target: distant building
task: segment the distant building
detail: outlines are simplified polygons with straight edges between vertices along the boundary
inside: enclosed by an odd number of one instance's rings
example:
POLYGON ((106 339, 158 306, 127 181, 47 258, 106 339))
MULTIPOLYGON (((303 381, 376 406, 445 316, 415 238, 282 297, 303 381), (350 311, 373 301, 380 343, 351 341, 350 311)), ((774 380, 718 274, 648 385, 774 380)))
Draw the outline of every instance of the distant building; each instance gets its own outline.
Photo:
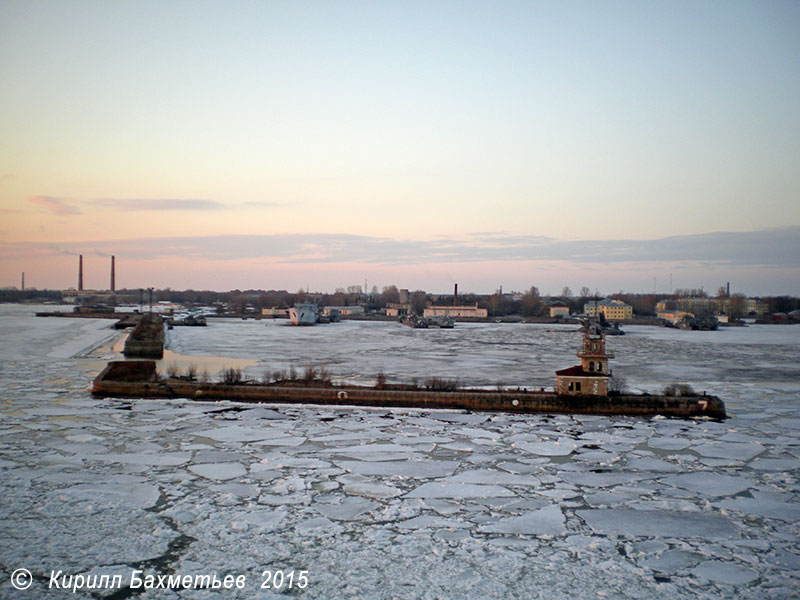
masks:
POLYGON ((431 306, 425 309, 422 316, 427 317, 480 318, 484 318, 488 317, 488 310, 484 308, 479 308, 477 303, 473 306, 431 306))
POLYGON ((605 337, 601 330, 590 328, 589 332, 584 334, 583 351, 576 354, 581 360, 581 365, 574 366, 563 370, 556 371, 557 381, 557 393, 563 395, 604 396, 608 395, 608 379, 611 374, 607 361, 614 355, 605 352, 605 337))
POLYGON ((619 300, 605 298, 601 300, 590 302, 584 305, 584 314, 589 317, 598 317, 601 313, 608 321, 616 321, 632 319, 633 315, 633 307, 619 300))
MULTIPOLYGON (((689 312, 695 315, 710 315, 729 314, 732 299, 728 298, 676 298, 678 299, 665 300, 659 301, 656 305, 656 313, 672 311, 682 311, 689 312)), ((746 298, 742 300, 742 312, 746 315, 766 315, 768 312, 768 304, 755 298, 746 298)))
POLYGON ((714 298, 679 298, 672 300, 665 300, 659 301, 656 305, 656 313, 675 312, 687 312, 696 315, 704 315, 708 314, 715 315, 720 313, 720 303, 718 299, 714 298))
POLYGON ((62 301, 67 304, 86 302, 111 302, 114 298, 114 292, 103 290, 95 290, 85 289, 81 290, 69 289, 67 290, 62 290, 62 301))
MULTIPOLYGON (((744 298, 742 301, 742 311, 744 315, 766 315, 769 309, 767 303, 762 302, 755 298, 744 298)), ((726 298, 721 301, 721 312, 727 315, 730 311, 730 305, 734 300, 730 298, 726 298)))
POLYGON ((550 317, 570 317, 570 310, 568 306, 564 303, 560 301, 556 301, 549 304, 549 309, 550 317))
POLYGON ((385 315, 392 317, 397 317, 408 314, 410 311, 410 304, 406 303, 389 303, 385 308, 385 315))
POLYGON ((322 308, 322 316, 330 316, 332 312, 337 311, 339 315, 343 316, 350 315, 363 315, 365 311, 364 307, 359 305, 355 305, 351 306, 327 306, 322 308))
POLYGON ((275 318, 288 318, 289 314, 289 308, 283 308, 271 307, 269 308, 262 308, 261 312, 262 316, 270 317, 275 318))

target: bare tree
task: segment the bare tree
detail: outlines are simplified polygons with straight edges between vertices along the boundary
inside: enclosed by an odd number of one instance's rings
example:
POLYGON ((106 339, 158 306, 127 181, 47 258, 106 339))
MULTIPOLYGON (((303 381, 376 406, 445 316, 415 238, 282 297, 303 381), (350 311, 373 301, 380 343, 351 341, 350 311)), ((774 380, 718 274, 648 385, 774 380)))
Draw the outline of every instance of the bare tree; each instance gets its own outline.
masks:
POLYGON ((521 312, 523 316, 538 316, 544 305, 542 301, 537 286, 532 286, 529 291, 524 294, 521 301, 521 312))
POLYGON ((400 299, 399 289, 394 285, 393 285, 383 287, 381 297, 381 301, 383 304, 392 303, 399 303, 400 299))
POLYGON ((569 286, 565 286, 562 290, 561 296, 564 298, 571 298, 573 294, 572 295, 572 291, 569 286))
POLYGON ((424 310, 427 306, 427 295, 424 291, 418 290, 411 293, 411 297, 410 300, 412 312, 418 314, 422 314, 424 310))
POLYGON ((746 298, 744 294, 738 293, 732 295, 725 303, 726 309, 726 313, 730 321, 736 321, 740 319, 745 315, 746 305, 746 298))

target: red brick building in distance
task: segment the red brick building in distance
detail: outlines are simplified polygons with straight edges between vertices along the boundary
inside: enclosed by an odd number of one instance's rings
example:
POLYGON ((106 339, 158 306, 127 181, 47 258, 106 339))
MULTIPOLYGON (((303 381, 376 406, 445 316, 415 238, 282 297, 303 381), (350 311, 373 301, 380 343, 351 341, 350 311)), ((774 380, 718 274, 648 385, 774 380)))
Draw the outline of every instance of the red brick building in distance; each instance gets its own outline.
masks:
POLYGON ((605 336, 600 328, 590 325, 583 341, 583 351, 576 354, 582 360, 580 365, 557 371, 557 393, 564 395, 603 396, 608 395, 608 379, 611 374, 607 361, 614 355, 605 352, 605 336))

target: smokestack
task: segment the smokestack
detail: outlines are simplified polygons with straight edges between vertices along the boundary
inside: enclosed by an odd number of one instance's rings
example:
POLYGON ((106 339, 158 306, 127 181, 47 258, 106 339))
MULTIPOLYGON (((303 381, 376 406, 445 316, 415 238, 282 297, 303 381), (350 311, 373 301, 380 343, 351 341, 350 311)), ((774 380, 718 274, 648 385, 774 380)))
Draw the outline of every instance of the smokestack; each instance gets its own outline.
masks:
POLYGON ((456 306, 457 306, 458 285, 456 282, 454 285, 454 296, 453 305, 456 306))
POLYGON ((115 292, 115 256, 111 255, 111 265, 110 286, 110 290, 111 292, 115 292))
POLYGON ((21 291, 23 291, 24 293, 25 287, 25 274, 26 273, 22 272, 21 283, 21 291))
POLYGON ((83 256, 79 254, 79 268, 78 287, 78 291, 82 291, 83 289, 83 256))
POLYGON ((730 282, 727 282, 726 289, 726 296, 729 297, 730 297, 730 282))

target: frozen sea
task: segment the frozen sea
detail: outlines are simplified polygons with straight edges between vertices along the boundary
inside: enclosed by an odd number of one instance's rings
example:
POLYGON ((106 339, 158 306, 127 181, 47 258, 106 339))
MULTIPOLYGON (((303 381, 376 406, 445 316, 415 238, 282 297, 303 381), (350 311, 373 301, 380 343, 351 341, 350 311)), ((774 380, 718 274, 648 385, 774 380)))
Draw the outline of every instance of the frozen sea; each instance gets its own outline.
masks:
MULTIPOLYGON (((629 326, 625 337, 608 338, 614 371, 635 391, 654 391, 680 381, 724 398, 730 418, 723 421, 552 415, 525 416, 463 412, 221 404, 175 401, 94 399, 88 390, 92 378, 116 352, 119 335, 107 320, 34 318, 36 307, 0 304, 0 598, 16 598, 460 598, 798 598, 800 564, 800 326, 753 326, 706 333, 629 326), (244 589, 128 589, 134 569, 153 576, 210 574, 244 576, 244 589), (60 570, 63 576, 120 575, 120 589, 61 590, 51 587, 51 574, 60 570), (33 579, 27 591, 15 590, 10 580, 17 569, 28 569, 33 579), (279 590, 264 571, 284 574, 279 590), (306 571, 307 586, 298 588, 298 573, 306 571)), ((454 330, 414 330, 391 322, 351 322, 295 329, 279 321, 211 320, 207 328, 176 328, 169 333, 170 360, 185 365, 185 355, 222 358, 202 364, 251 364, 244 371, 253 379, 275 371, 323 366, 339 381, 372 383, 380 372, 391 382, 424 381, 434 374, 474 386, 553 387, 555 369, 573 365, 581 339, 574 326, 459 323, 454 330)))

